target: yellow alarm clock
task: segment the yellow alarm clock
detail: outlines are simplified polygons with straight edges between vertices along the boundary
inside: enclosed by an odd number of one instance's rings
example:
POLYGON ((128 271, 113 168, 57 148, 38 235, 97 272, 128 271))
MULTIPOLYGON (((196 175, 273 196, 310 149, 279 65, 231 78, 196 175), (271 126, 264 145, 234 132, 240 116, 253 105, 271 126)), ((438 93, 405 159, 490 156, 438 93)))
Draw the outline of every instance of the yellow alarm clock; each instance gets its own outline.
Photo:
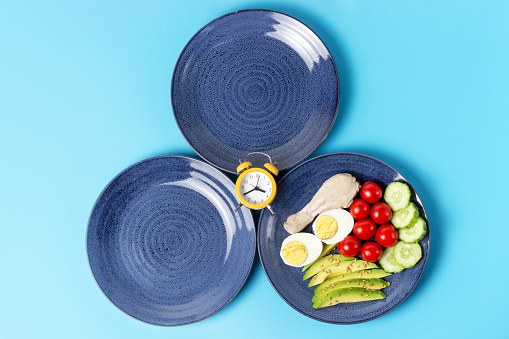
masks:
POLYGON ((241 164, 237 167, 237 171, 240 175, 236 182, 236 193, 241 203, 236 209, 235 212, 243 205, 251 209, 259 210, 266 207, 274 214, 270 204, 275 198, 277 191, 276 183, 273 175, 277 176, 279 172, 269 155, 261 152, 252 152, 247 155, 244 161, 240 160, 241 164), (252 167, 254 165, 246 159, 252 154, 258 154, 267 156, 270 162, 263 165, 266 168, 252 167))

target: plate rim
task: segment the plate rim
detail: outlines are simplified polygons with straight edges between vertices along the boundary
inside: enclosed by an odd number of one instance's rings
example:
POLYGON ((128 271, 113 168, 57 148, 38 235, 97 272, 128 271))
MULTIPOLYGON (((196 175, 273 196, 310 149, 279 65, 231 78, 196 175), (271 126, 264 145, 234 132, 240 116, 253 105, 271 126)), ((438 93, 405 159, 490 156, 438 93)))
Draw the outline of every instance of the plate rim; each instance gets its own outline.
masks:
POLYGON ((302 21, 290 15, 280 11, 264 8, 246 8, 244 9, 238 10, 226 13, 210 21, 199 29, 187 42, 181 51, 173 68, 170 86, 170 98, 172 111, 174 119, 181 134, 189 145, 195 152, 198 156, 213 166, 218 168, 223 171, 230 173, 236 174, 236 171, 227 169, 212 162, 195 149, 183 132, 175 113, 175 104, 173 98, 173 87, 177 66, 181 60, 185 51, 193 40, 206 28, 213 23, 222 19, 228 16, 244 12, 254 12, 258 11, 276 13, 286 16, 298 22, 311 31, 323 45, 330 56, 334 70, 337 86, 337 95, 336 106, 334 109, 334 115, 323 137, 317 145, 300 160, 293 163, 283 168, 279 168, 280 171, 286 170, 296 166, 298 166, 308 159, 325 140, 330 133, 334 125, 338 115, 341 98, 341 85, 337 66, 333 56, 330 50, 321 37, 309 26, 302 21))
POLYGON ((210 167, 233 184, 230 178, 217 168, 198 159, 189 156, 168 154, 170 155, 160 155, 147 158, 130 165, 122 170, 111 179, 103 188, 96 199, 91 209, 87 222, 87 226, 85 234, 85 250, 89 269, 94 281, 101 292, 111 304, 123 313, 136 320, 151 325, 163 327, 175 327, 188 325, 199 322, 208 318, 219 312, 231 302, 238 294, 244 286, 251 273, 256 255, 257 249, 257 230, 255 221, 252 213, 249 213, 250 218, 248 218, 247 222, 251 221, 253 226, 253 232, 254 250, 250 261, 250 265, 245 278, 239 288, 227 302, 214 312, 206 316, 196 320, 179 324, 164 324, 154 323, 137 317, 128 313, 113 302, 101 287, 93 271, 90 259, 89 248, 89 234, 91 218, 94 211, 101 198, 109 186, 120 176, 130 169, 142 163, 156 159, 167 158, 178 158, 201 162, 202 163, 210 167))
POLYGON ((284 297, 281 294, 274 285, 272 281, 269 277, 266 270, 265 264, 262 259, 262 253, 260 249, 261 245, 261 242, 259 238, 261 233, 260 229, 261 221, 266 210, 261 211, 258 221, 257 244, 257 249, 262 267, 266 277, 269 282, 278 295, 290 306, 295 310, 307 317, 322 322, 337 325, 352 325, 371 321, 383 316, 390 312, 400 305, 408 296, 410 296, 418 284, 425 270, 429 256, 431 244, 431 228, 429 224, 429 220, 423 203, 417 192, 408 180, 398 171, 386 163, 374 157, 354 152, 334 152, 317 156, 299 164, 286 173, 278 182, 278 184, 294 171, 311 161, 328 156, 343 155, 352 155, 365 157, 379 162, 393 170, 400 175, 403 180, 408 184, 415 194, 421 205, 427 224, 428 248, 427 255, 424 259, 424 265, 414 285, 406 295, 396 304, 388 310, 376 316, 364 320, 352 322, 339 322, 329 321, 315 317, 304 312, 293 305, 284 297))

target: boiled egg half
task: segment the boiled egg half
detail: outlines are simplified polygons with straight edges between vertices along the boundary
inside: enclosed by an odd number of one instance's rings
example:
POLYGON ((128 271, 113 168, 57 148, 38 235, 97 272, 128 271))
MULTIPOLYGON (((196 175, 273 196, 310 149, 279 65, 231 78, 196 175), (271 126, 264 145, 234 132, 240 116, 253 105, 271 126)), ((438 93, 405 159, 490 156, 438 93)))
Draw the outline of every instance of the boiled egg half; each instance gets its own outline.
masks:
POLYGON ((284 239, 281 246, 280 255, 285 264, 296 267, 301 267, 309 264, 316 260, 321 254, 323 247, 322 241, 314 235, 310 233, 295 233, 284 239))
POLYGON ((314 221, 312 226, 314 234, 326 244, 334 244, 339 242, 342 240, 353 230, 354 220, 349 212, 343 209, 332 209, 319 214, 317 218, 314 221))

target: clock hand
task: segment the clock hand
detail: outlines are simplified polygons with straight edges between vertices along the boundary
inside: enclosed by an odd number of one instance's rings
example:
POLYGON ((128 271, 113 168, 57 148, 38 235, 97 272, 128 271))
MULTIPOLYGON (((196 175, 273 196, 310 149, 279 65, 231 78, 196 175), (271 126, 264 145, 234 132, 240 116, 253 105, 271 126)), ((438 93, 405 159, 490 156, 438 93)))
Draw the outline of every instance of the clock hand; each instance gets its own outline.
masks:
POLYGON ((243 193, 243 195, 246 195, 256 190, 256 187, 251 190, 247 192, 243 193))
POLYGON ((257 187, 255 187, 255 190, 260 191, 263 193, 266 193, 266 191, 261 189, 257 187))

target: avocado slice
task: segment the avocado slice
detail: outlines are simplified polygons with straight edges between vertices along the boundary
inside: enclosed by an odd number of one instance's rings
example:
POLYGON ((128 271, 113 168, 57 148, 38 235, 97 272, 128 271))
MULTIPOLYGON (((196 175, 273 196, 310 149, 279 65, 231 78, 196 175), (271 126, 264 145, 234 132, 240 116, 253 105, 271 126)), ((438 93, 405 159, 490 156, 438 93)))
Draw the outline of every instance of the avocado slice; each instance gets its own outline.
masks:
POLYGON ((320 255, 316 260, 311 263, 307 265, 302 268, 302 272, 306 271, 309 268, 316 262, 322 258, 327 255, 331 252, 337 247, 337 243, 333 244, 324 244, 323 247, 322 251, 320 255))
POLYGON ((376 264, 362 260, 354 260, 350 261, 342 261, 328 266, 324 269, 317 273, 309 282, 308 287, 316 286, 316 285, 320 284, 327 279, 339 276, 346 273, 359 271, 367 269, 378 268, 376 264))
POLYGON ((366 279, 375 278, 383 278, 392 274, 385 271, 386 270, 378 269, 371 269, 369 270, 364 270, 358 271, 342 274, 338 276, 333 278, 327 279, 315 288, 315 293, 320 290, 328 287, 332 284, 335 284, 340 281, 353 279, 360 278, 366 279))
POLYGON ((341 303, 348 303, 365 301, 381 299, 385 298, 386 296, 382 291, 378 290, 368 290, 364 288, 360 287, 355 287, 351 288, 342 288, 335 290, 333 295, 317 300, 313 305, 314 309, 321 308, 331 306, 341 303))
POLYGON ((312 276, 323 270, 329 266, 338 264, 339 262, 348 261, 352 261, 358 258, 352 257, 346 257, 339 254, 332 254, 324 257, 315 261, 312 265, 306 272, 303 277, 303 280, 306 280, 312 276))
POLYGON ((390 285, 390 282, 387 282, 379 278, 364 279, 362 278, 355 278, 357 279, 344 280, 330 284, 329 287, 325 287, 320 290, 315 290, 315 294, 312 299, 313 303, 321 299, 327 299, 329 295, 334 295, 336 290, 348 288, 353 287, 360 287, 365 288, 369 290, 377 290, 381 289, 390 285))

